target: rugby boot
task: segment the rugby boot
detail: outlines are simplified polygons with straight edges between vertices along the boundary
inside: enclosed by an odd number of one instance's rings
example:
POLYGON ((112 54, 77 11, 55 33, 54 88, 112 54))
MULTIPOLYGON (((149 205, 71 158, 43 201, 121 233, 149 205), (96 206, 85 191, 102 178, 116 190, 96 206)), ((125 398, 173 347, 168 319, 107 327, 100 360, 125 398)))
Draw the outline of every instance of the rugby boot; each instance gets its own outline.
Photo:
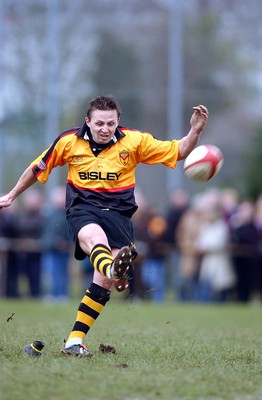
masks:
POLYGON ((87 347, 83 344, 75 344, 67 348, 65 348, 65 343, 61 349, 61 353, 62 353, 67 356, 73 355, 83 357, 87 357, 91 358, 93 356, 87 347))
POLYGON ((129 286, 128 280, 124 277, 119 279, 118 279, 115 284, 115 287, 118 292, 121 292, 128 288, 129 286))
POLYGON ((133 260, 136 256, 137 252, 135 250, 135 246, 136 245, 132 244, 129 246, 125 246, 120 249, 112 264, 111 269, 111 279, 116 280, 116 281, 122 278, 127 278, 127 272, 131 265, 133 260))

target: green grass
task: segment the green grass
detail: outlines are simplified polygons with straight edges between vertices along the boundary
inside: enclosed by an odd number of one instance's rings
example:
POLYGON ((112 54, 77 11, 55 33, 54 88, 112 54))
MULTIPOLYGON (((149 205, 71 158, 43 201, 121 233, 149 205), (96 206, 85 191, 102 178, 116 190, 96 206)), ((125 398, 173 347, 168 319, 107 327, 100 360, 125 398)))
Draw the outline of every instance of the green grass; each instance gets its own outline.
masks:
POLYGON ((67 336, 74 322, 78 303, 74 302, 64 305, 48 305, 40 302, 0 300, 0 400, 136 400, 174 399, 189 400, 262 400, 262 307, 231 305, 181 305, 170 302, 161 306, 148 303, 130 303, 126 301, 120 301, 118 294, 109 304, 94 326, 90 334, 88 345, 95 356, 93 359, 79 359, 75 357, 65 357, 60 354, 60 347, 67 336), (23 352, 22 346, 35 340, 41 340, 47 343, 39 359, 34 359, 23 352), (104 354, 99 351, 100 343, 115 347, 117 354, 104 354), (11 313, 15 313, 12 319, 7 320, 11 313))

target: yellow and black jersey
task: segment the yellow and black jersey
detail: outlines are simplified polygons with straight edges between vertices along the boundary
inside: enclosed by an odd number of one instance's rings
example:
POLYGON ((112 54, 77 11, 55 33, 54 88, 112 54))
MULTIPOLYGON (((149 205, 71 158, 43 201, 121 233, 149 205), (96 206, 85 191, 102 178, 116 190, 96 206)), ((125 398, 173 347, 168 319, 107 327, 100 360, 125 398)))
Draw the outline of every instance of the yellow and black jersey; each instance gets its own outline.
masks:
POLYGON ((135 171, 138 163, 153 164, 161 163, 170 168, 175 168, 178 155, 178 140, 164 141, 155 139, 150 133, 145 133, 125 127, 118 127, 111 141, 106 145, 100 145, 92 141, 92 136, 88 127, 85 123, 82 127, 68 130, 61 133, 47 150, 31 163, 32 170, 37 178, 42 184, 46 182, 53 168, 68 164, 66 210, 77 204, 86 204, 104 208, 108 208, 130 216, 136 211, 137 207, 134 196, 135 180, 135 171))

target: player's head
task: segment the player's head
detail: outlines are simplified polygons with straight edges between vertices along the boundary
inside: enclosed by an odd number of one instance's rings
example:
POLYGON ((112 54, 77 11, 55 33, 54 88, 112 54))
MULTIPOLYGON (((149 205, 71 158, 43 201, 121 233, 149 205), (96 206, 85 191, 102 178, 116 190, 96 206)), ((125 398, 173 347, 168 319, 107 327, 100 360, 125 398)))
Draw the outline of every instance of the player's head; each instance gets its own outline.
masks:
POLYGON ((109 110, 116 110, 118 118, 119 119, 120 119, 121 113, 121 108, 119 104, 116 99, 112 96, 99 96, 95 98, 94 98, 89 102, 89 106, 87 110, 87 117, 90 121, 94 110, 108 111, 109 110))
POLYGON ((89 128, 92 135, 94 141, 99 144, 108 144, 114 135, 118 125, 121 112, 120 107, 117 101, 111 96, 100 96, 90 101, 88 110, 87 111, 87 115, 85 119, 86 123, 89 128))

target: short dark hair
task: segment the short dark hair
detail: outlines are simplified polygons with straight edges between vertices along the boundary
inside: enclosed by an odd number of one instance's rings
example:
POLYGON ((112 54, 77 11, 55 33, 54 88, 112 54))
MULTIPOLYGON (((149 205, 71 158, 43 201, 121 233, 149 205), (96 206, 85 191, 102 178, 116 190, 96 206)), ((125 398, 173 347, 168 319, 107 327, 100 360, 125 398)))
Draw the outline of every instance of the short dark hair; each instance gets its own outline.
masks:
POLYGON ((121 112, 121 108, 118 102, 113 96, 109 95, 107 96, 99 96, 90 100, 88 109, 87 110, 87 116, 89 120, 91 119, 91 115, 94 110, 116 110, 117 112, 118 118, 120 118, 121 112))

